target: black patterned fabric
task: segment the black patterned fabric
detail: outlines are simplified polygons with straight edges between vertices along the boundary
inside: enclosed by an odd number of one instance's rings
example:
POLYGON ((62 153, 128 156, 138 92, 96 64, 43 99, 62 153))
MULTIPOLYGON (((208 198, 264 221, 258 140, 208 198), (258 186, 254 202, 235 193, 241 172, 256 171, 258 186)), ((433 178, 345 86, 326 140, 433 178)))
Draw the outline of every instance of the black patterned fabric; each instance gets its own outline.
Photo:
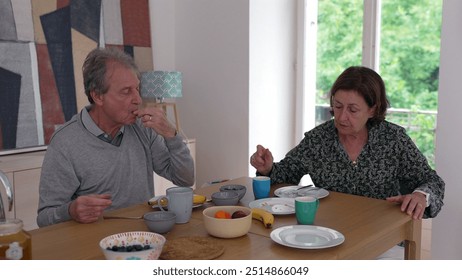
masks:
POLYGON ((392 196, 411 193, 415 190, 420 190, 430 194, 430 206, 425 209, 424 218, 432 218, 438 214, 443 205, 445 183, 428 164, 426 159, 403 128, 387 121, 383 121, 376 125, 369 128, 369 138, 356 161, 352 163, 340 142, 333 120, 330 120, 306 133, 304 138, 296 147, 289 151, 283 160, 274 164, 270 176, 273 184, 280 183, 298 184, 300 180, 305 174, 309 174, 315 186, 338 192, 346 193, 381 199, 392 196))

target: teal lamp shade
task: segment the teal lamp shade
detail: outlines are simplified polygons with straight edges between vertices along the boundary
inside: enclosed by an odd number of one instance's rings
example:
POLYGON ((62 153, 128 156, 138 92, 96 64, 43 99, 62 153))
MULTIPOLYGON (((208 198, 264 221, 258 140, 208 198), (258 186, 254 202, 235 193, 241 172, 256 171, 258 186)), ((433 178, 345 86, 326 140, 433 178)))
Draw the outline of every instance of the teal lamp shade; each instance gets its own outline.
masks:
POLYGON ((154 98, 162 102, 164 98, 177 98, 182 97, 182 73, 175 71, 152 71, 141 73, 141 96, 145 98, 154 98))

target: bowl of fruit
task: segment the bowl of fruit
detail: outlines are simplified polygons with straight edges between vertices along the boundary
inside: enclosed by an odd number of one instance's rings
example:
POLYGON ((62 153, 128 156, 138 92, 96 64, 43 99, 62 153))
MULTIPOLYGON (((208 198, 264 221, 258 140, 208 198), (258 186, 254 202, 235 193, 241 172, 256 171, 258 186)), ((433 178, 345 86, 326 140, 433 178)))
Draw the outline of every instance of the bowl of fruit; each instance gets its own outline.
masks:
POLYGON ((104 255, 107 260, 154 260, 159 258, 166 240, 164 236, 153 232, 135 231, 133 232, 127 232, 115 234, 105 237, 100 241, 99 245, 104 255))
POLYGON ((213 206, 203 210, 203 217, 205 228, 210 235, 221 238, 234 238, 242 236, 248 233, 252 223, 252 212, 250 208, 241 206, 213 206))

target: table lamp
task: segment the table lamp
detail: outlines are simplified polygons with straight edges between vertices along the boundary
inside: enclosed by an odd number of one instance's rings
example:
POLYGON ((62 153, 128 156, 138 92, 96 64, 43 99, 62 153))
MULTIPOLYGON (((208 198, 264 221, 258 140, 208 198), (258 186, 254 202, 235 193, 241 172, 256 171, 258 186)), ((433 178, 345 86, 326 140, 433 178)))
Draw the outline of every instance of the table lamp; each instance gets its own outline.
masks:
POLYGON ((145 98, 154 98, 162 104, 164 98, 177 98, 182 97, 182 73, 174 71, 151 71, 141 73, 141 96, 145 98))
POLYGON ((141 75, 140 88, 140 92, 142 97, 148 99, 154 99, 156 103, 160 103, 165 111, 167 106, 171 106, 174 110, 175 120, 177 131, 179 131, 179 122, 175 103, 169 103, 164 102, 164 98, 177 98, 182 97, 182 73, 177 71, 150 71, 146 72, 142 72, 141 75))

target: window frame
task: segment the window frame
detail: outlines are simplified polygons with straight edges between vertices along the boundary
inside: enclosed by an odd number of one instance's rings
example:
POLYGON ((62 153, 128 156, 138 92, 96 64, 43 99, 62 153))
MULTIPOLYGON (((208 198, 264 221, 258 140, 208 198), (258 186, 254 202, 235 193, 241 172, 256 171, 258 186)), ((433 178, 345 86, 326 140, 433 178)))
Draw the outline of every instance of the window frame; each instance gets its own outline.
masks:
MULTIPOLYGON (((295 133, 294 144, 297 144, 303 137, 305 132, 311 129, 315 126, 316 107, 316 75, 317 61, 316 57, 317 35, 318 0, 297 0, 297 60, 295 64, 296 74, 295 127, 295 133)), ((380 39, 381 17, 381 0, 364 0, 363 9, 362 59, 362 65, 373 69, 379 73, 380 57, 380 39)))

